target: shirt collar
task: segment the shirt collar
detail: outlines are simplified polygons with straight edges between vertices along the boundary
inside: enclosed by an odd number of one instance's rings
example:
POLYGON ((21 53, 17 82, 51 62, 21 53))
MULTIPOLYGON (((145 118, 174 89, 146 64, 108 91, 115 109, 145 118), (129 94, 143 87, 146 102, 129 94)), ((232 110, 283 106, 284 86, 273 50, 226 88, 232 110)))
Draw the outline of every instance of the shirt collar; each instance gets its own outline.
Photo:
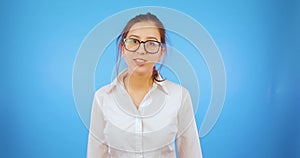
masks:
MULTIPOLYGON (((107 90, 107 93, 111 93, 115 88, 118 85, 124 86, 123 79, 127 74, 127 69, 124 70, 112 81, 107 90)), ((157 82, 159 81, 154 81, 153 86, 156 86, 166 94, 168 94, 168 90, 165 84, 165 81, 157 82)), ((158 72, 158 78, 156 79, 161 80, 162 80, 162 78, 160 74, 158 72)))

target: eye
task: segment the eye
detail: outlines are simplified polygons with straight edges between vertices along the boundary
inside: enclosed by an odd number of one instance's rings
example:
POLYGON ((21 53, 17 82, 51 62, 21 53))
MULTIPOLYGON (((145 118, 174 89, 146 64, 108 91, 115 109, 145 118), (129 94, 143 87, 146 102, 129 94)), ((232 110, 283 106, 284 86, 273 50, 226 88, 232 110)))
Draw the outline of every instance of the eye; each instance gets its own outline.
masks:
POLYGON ((156 41, 149 41, 147 42, 149 46, 157 46, 158 44, 158 42, 156 41))
POLYGON ((140 42, 136 39, 130 38, 128 39, 126 39, 126 43, 131 44, 136 44, 140 42))

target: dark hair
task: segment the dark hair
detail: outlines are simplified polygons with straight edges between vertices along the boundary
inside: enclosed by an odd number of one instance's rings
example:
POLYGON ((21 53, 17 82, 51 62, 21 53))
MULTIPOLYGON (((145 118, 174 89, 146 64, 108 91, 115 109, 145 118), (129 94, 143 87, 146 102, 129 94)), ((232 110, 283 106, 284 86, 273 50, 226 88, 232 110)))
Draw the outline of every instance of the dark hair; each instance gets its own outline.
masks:
MULTIPOLYGON (((139 22, 143 22, 148 21, 153 22, 156 27, 158 28, 162 45, 166 49, 165 44, 166 46, 166 31, 163 24, 162 23, 156 16, 150 13, 145 13, 147 14, 140 14, 136 16, 130 20, 128 22, 120 34, 117 38, 116 44, 117 44, 116 66, 116 71, 118 75, 119 64, 120 66, 121 54, 121 50, 120 48, 123 43, 123 39, 126 38, 127 35, 129 31, 133 25, 139 22)), ((157 71, 154 65, 153 69, 152 76, 155 81, 161 82, 165 80, 165 79, 160 80, 159 78, 158 80, 158 70, 159 70, 162 68, 163 64, 159 64, 161 65, 157 71)), ((166 58, 164 58, 163 63, 165 59, 166 58)))

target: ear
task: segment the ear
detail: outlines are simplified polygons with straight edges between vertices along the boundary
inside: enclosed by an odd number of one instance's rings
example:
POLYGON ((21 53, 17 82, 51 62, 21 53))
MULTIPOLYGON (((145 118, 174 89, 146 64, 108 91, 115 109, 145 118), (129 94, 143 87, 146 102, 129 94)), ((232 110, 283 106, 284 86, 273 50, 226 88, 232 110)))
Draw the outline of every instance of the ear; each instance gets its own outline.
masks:
POLYGON ((125 55, 124 48, 124 43, 122 41, 120 44, 121 56, 125 55))

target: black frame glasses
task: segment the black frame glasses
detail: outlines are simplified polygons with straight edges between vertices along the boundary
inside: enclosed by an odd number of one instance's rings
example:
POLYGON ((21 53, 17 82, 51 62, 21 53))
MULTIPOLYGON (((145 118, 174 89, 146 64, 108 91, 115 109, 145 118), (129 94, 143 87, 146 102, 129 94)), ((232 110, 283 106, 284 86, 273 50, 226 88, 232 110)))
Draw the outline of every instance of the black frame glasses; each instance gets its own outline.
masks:
POLYGON ((123 40, 124 41, 124 45, 125 49, 131 52, 133 52, 137 51, 140 47, 141 43, 145 44, 144 45, 144 49, 147 53, 151 54, 155 54, 158 53, 162 45, 162 43, 158 41, 154 40, 140 41, 136 39, 132 38, 128 38, 123 40))

